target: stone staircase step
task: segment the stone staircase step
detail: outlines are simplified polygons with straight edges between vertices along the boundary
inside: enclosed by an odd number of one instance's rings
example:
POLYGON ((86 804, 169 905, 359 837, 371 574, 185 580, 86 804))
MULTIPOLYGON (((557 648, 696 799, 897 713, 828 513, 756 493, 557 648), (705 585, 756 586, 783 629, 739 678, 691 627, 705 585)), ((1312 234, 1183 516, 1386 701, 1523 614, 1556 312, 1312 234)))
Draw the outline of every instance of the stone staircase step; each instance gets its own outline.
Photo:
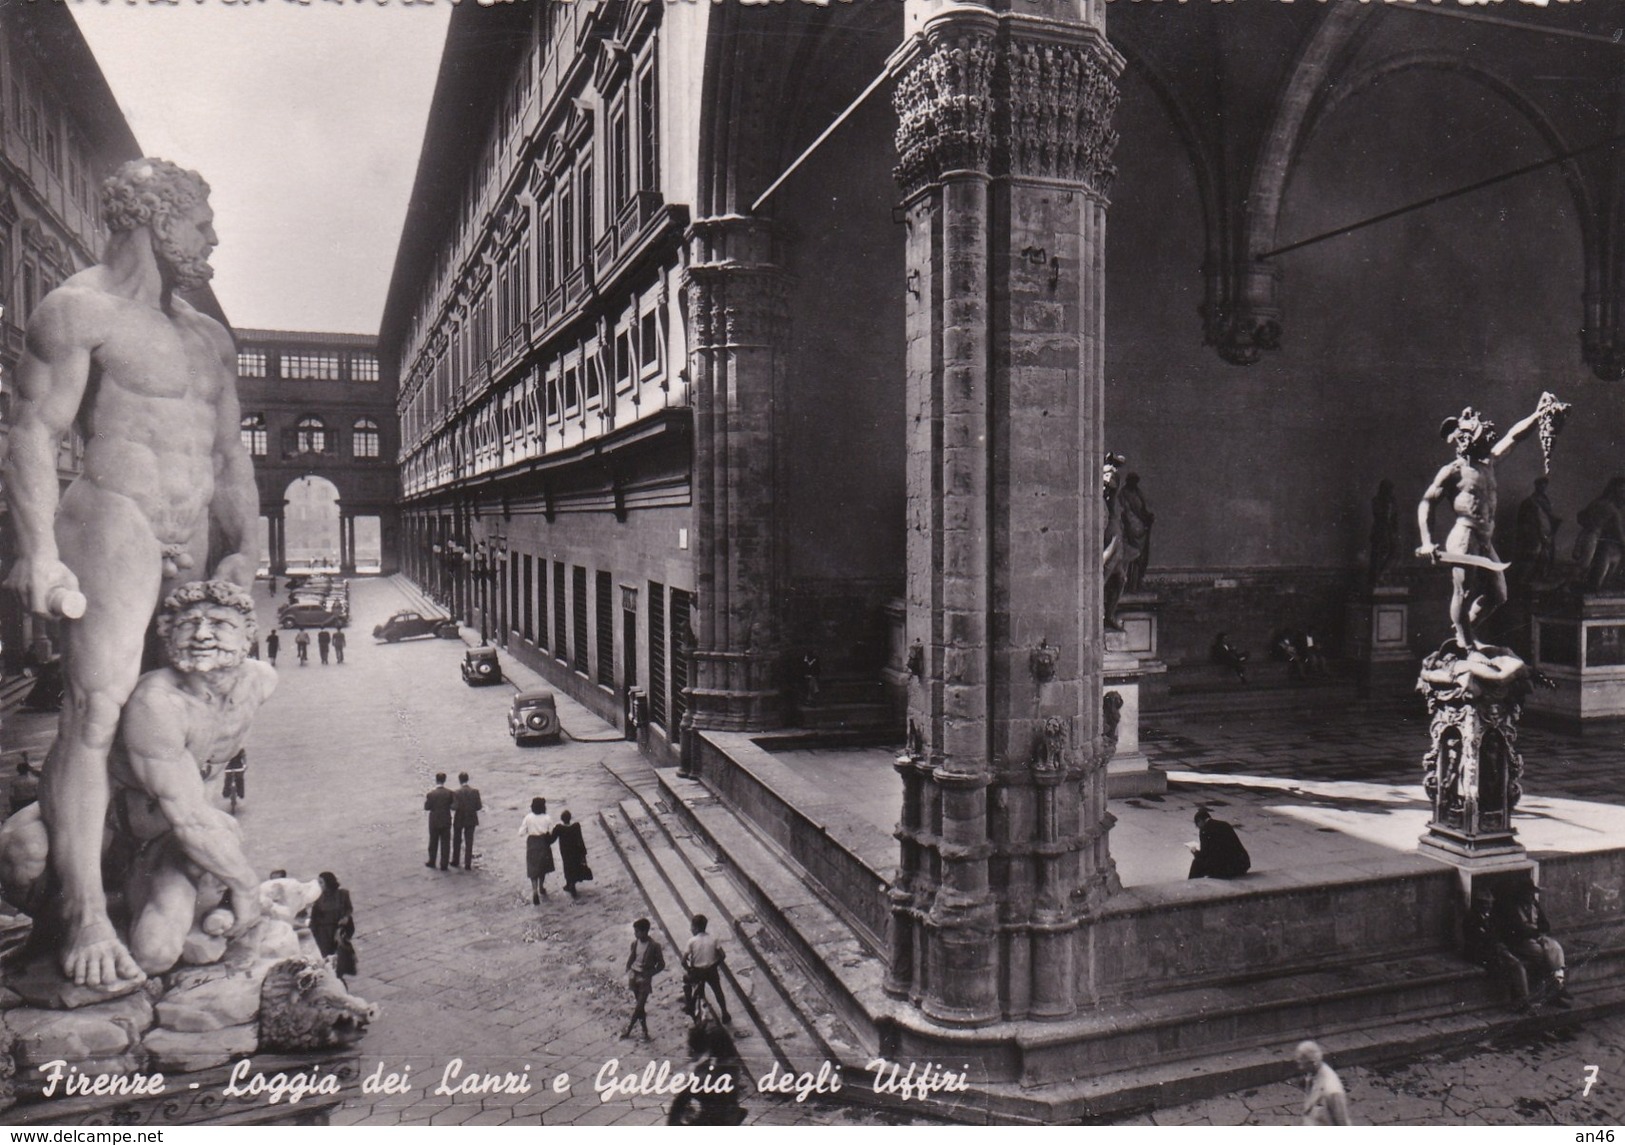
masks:
MULTIPOLYGON (((706 913, 719 934, 732 927, 734 920, 723 913, 714 897, 677 855, 641 800, 632 798, 600 816, 616 848, 642 890, 673 949, 668 968, 680 983, 682 972, 678 956, 690 936, 689 920, 695 913, 706 913)), ((817 1070, 821 1049, 800 1017, 778 993, 767 970, 748 956, 741 957, 740 943, 733 943, 732 959, 723 966, 724 989, 733 1005, 735 1033, 742 1033, 742 1017, 753 1027, 749 1036, 737 1037, 739 1052, 754 1081, 777 1063, 781 1071, 817 1070)))
POLYGON ((864 999, 881 998, 886 966, 837 907, 824 899, 804 872, 774 844, 766 840, 697 781, 678 779, 662 770, 656 773, 664 801, 690 823, 711 850, 727 856, 749 901, 787 944, 794 957, 867 1050, 879 1048, 880 1038, 864 999))
POLYGON ((779 991, 786 1006, 798 1016, 816 1042, 823 1059, 836 1063, 866 1062, 873 1055, 833 1009, 771 927, 762 921, 752 904, 730 875, 727 860, 706 848, 687 825, 660 800, 657 784, 639 788, 637 794, 669 843, 726 918, 731 920, 734 934, 768 972, 767 981, 779 991))
POLYGON ((0 681, 0 720, 10 715, 19 707, 26 698, 36 682, 33 676, 18 675, 0 681))

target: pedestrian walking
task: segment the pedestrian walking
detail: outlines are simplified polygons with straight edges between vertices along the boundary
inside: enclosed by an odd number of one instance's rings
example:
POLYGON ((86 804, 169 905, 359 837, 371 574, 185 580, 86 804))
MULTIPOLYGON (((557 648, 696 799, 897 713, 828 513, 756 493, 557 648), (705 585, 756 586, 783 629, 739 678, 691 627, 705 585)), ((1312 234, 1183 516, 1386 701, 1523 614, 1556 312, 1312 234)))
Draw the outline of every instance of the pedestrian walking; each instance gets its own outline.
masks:
POLYGON ((533 888, 532 905, 539 904, 541 895, 546 894, 545 876, 555 869, 551 846, 555 823, 547 812, 545 798, 536 797, 531 800, 531 812, 524 817, 519 830, 520 836, 526 839, 526 871, 533 888))
POLYGON ((268 663, 274 667, 276 662, 280 646, 280 639, 278 633, 273 629, 265 639, 265 649, 268 663))
POLYGON ((332 638, 332 648, 337 664, 343 665, 346 642, 345 632, 341 629, 334 632, 332 638))
POLYGON ((251 643, 248 655, 250 659, 258 660, 261 659, 261 647, 260 640, 256 637, 251 643))
POLYGON ((305 666, 308 662, 310 639, 305 630, 300 629, 296 636, 295 641, 297 657, 300 665, 305 666))
POLYGON ((635 1005, 626 1027, 620 1037, 624 1039, 631 1037, 634 1025, 641 1025, 645 1040, 652 1040, 647 1026, 646 1005, 651 993, 654 976, 666 969, 662 946, 650 935, 650 921, 646 918, 638 918, 633 924, 634 935, 625 968, 628 975, 628 985, 633 995, 635 1005))
POLYGON ((1338 1074, 1325 1062, 1322 1048, 1313 1041, 1304 1041, 1296 1048, 1295 1061, 1303 1077, 1306 1096, 1303 1108, 1303 1125, 1351 1125, 1346 1092, 1338 1074))
POLYGON ((726 956, 719 940, 707 932, 708 920, 704 914, 695 914, 691 923, 692 936, 682 958, 685 969, 685 999, 690 1017, 698 1017, 700 1005, 704 998, 704 988, 709 985, 716 1004, 717 1012, 724 1024, 731 1021, 720 983, 720 970, 726 956))
POLYGON ((436 787, 426 794, 424 808, 429 814, 428 860, 424 866, 432 868, 436 866, 438 852, 438 868, 443 871, 447 870, 454 802, 453 793, 446 788, 446 773, 440 772, 435 775, 436 787))
POLYGON ((573 821, 571 812, 566 810, 561 813, 559 825, 555 828, 553 837, 558 847, 560 863, 562 867, 565 891, 574 898, 578 897, 576 888, 579 883, 592 880, 593 874, 586 860, 586 847, 581 824, 573 821))
POLYGON ((473 843, 475 829, 479 821, 478 813, 483 807, 479 791, 470 785, 468 772, 460 772, 459 777, 459 787, 454 794, 454 809, 452 829, 452 849, 451 866, 471 870, 474 856, 473 843))
POLYGON ((319 630, 317 639, 320 662, 324 665, 328 664, 332 636, 324 627, 323 628, 319 630))
POLYGON ((354 974, 357 968, 352 939, 355 928, 352 903, 349 892, 341 887, 334 873, 323 871, 318 876, 323 891, 310 909, 310 931, 319 951, 324 959, 330 960, 338 977, 342 980, 354 974))

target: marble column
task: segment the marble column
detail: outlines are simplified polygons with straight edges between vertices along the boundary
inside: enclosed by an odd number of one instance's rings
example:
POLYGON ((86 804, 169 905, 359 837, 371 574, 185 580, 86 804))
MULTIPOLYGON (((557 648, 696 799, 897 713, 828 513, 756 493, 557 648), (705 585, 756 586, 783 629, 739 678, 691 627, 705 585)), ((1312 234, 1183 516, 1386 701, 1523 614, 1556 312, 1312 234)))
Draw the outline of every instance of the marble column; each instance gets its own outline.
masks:
POLYGON ((1095 0, 978 5, 909 0, 910 26, 919 32, 895 55, 898 167, 906 223, 908 632, 923 642, 922 672, 909 683, 910 751, 899 763, 905 783, 888 986, 940 1023, 975 1026, 1003 1019, 1066 1017, 1090 999, 1085 920, 1119 884, 1109 851, 1104 762, 1100 748, 1102 660, 1101 507, 1104 228, 1120 58, 1104 38, 1104 6, 1095 0))

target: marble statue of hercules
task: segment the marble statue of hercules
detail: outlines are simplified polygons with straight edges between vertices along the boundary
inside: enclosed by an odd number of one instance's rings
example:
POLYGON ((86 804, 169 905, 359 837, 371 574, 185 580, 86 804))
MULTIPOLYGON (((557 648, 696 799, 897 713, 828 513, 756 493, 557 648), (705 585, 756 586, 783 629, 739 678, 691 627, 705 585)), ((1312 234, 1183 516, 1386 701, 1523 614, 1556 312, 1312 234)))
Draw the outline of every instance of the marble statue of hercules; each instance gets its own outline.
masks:
POLYGON ((1541 419, 1542 408, 1516 423, 1504 437, 1499 436, 1493 422, 1468 406, 1457 416, 1444 420, 1439 435, 1451 443, 1457 458, 1440 469, 1418 505, 1418 520, 1421 543, 1417 556, 1452 565, 1453 592, 1449 613, 1457 642, 1465 653, 1485 646, 1474 637, 1474 627, 1508 599, 1504 568, 1492 542, 1497 508, 1497 489, 1494 465, 1535 428, 1541 419), (1441 546, 1432 539, 1431 524, 1435 504, 1453 489, 1456 520, 1441 546), (1470 594, 1469 573, 1482 573, 1482 592, 1470 594))
POLYGON ((55 878, 62 972, 81 985, 112 986, 143 975, 109 921, 99 863, 109 796, 108 756, 125 702, 139 678, 145 632, 159 598, 207 559, 212 522, 226 552, 212 575, 250 589, 256 565, 253 536, 259 508, 251 461, 240 440, 233 340, 220 324, 193 309, 175 292, 202 287, 213 273, 206 260, 216 241, 206 184, 196 175, 159 159, 128 162, 102 185, 103 215, 111 234, 101 262, 73 276, 45 297, 30 318, 16 379, 18 399, 5 480, 20 554, 7 580, 35 613, 57 612, 64 593, 83 593, 84 615, 65 624, 66 695, 57 737, 42 770, 39 799, 55 878), (60 437, 76 423, 86 441, 82 473, 59 497, 55 460, 60 437))

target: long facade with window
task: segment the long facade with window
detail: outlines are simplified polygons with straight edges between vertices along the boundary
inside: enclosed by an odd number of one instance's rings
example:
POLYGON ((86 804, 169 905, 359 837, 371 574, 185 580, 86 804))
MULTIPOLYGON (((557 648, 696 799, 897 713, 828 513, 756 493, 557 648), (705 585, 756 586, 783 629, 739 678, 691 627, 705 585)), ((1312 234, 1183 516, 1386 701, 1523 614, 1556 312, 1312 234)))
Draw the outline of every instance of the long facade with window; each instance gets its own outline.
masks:
MULTIPOLYGON (((100 182, 122 163, 142 153, 66 5, 31 5, 0 8, 0 308, 0 455, 3 451, 16 395, 14 371, 22 351, 24 330, 37 303, 63 280, 96 262, 104 237, 100 216, 100 182)), ((36 638, 52 636, 52 623, 27 615, 11 593, 0 593, 0 649, 5 675, 20 671, 36 638)), ((65 436, 58 457, 58 478, 65 488, 81 468, 83 441, 76 427, 65 436)), ((0 570, 9 567, 15 545, 4 505, 0 502, 0 570)), ((225 322, 211 291, 206 289, 186 297, 201 310, 225 322)))
POLYGON ((293 567, 332 563, 345 572, 396 570, 398 539, 395 389, 382 378, 376 336, 241 328, 237 330, 241 439, 252 456, 260 493, 265 562, 270 573, 281 574, 293 567), (328 482, 336 505, 330 540, 315 546, 300 534, 301 501, 290 513, 290 487, 308 477, 328 482))
POLYGON ((665 91, 675 78, 666 62, 662 6, 542 4, 483 20, 454 19, 380 339, 386 370, 398 378, 404 565, 429 594, 612 720, 625 722, 634 705, 648 712, 655 744, 674 743, 682 709, 663 666, 683 656, 692 634, 666 626, 691 591, 691 389, 680 305, 688 212, 683 158, 670 159, 665 91), (499 23, 505 35, 480 38, 499 23))

